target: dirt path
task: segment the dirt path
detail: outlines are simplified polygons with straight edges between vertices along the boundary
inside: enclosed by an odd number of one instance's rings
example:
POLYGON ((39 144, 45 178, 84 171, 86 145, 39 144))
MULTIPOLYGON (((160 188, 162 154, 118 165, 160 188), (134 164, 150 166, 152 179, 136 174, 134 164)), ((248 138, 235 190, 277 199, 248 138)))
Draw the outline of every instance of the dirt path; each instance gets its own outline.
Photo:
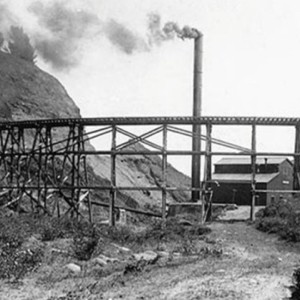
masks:
POLYGON ((255 300, 282 299, 290 295, 287 285, 291 285, 291 274, 300 261, 300 251, 295 247, 290 246, 282 241, 278 241, 277 237, 261 233, 245 223, 215 223, 211 225, 212 231, 209 238, 222 245, 223 255, 218 258, 209 256, 205 259, 186 261, 170 267, 152 269, 149 273, 145 273, 133 278, 123 288, 117 287, 103 294, 104 299, 230 299, 251 299, 255 300))
POLYGON ((227 223, 218 222, 210 225, 212 232, 203 240, 199 240, 195 246, 204 251, 201 255, 174 256, 167 264, 159 260, 156 264, 152 265, 140 272, 133 272, 126 275, 117 272, 109 276, 98 279, 81 276, 80 278, 67 278, 50 286, 37 284, 34 276, 28 277, 20 286, 13 286, 7 283, 0 283, 0 299, 24 299, 50 300, 83 299, 176 299, 251 299, 255 300, 282 299, 289 297, 290 293, 287 286, 291 285, 291 276, 294 270, 300 263, 300 246, 290 245, 274 236, 257 231, 254 227, 243 222, 227 223), (76 296, 62 296, 73 290, 80 291, 76 296))

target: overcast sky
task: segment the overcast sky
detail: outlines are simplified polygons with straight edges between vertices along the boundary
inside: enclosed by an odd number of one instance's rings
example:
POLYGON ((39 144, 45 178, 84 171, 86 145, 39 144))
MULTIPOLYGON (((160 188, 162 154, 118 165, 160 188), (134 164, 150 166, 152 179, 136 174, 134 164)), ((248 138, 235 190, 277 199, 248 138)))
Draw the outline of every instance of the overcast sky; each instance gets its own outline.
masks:
MULTIPOLYGON (((198 29, 203 33, 203 98, 202 111, 203 115, 272 116, 300 117, 300 2, 296 0, 124 0, 82 0, 56 1, 0 0, 10 17, 7 22, 0 22, 3 29, 7 24, 20 22, 39 50, 37 64, 58 78, 80 108, 83 117, 126 116, 170 116, 179 115, 190 116, 192 112, 193 42, 189 40, 176 39, 149 43, 149 14, 159 16, 162 27, 168 21, 177 22, 179 26, 189 25, 198 29), (46 50, 45 45, 49 45, 52 40, 52 50, 65 54, 63 58, 51 56, 46 50), (48 36, 46 43, 41 36, 48 36)), ((259 133, 258 147, 262 150, 285 151, 293 151, 294 130, 283 130, 261 129, 259 133)), ((232 142, 240 143, 244 146, 250 146, 249 130, 228 130, 219 130, 219 136, 232 142)))

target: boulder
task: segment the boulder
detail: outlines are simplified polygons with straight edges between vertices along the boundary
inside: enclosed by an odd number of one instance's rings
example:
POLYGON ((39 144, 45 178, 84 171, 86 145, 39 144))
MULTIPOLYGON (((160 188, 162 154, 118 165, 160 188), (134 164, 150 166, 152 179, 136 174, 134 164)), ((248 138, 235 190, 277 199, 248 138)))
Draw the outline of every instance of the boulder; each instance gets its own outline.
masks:
POLYGON ((158 254, 156 252, 149 250, 142 253, 134 254, 133 257, 138 261, 143 261, 141 260, 148 262, 149 264, 154 263, 156 262, 158 258, 158 254))
POLYGON ((99 265, 102 266, 103 266, 107 265, 107 261, 99 257, 98 257, 94 259, 94 262, 99 265))
POLYGON ((66 265, 66 268, 73 272, 74 273, 80 273, 81 269, 81 267, 73 263, 68 263, 70 264, 66 265))

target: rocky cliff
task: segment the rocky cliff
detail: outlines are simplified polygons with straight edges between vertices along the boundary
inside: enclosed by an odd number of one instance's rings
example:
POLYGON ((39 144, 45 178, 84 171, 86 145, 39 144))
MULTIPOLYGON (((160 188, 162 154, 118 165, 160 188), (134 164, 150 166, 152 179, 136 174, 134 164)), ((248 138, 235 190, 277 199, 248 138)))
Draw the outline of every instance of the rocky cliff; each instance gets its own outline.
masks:
MULTIPOLYGON (((55 118, 76 118, 80 117, 80 111, 63 86, 52 76, 40 69, 32 63, 7 53, 0 52, 0 120, 25 120, 55 118)), ((119 185, 128 186, 152 186, 161 184, 161 159, 157 156, 139 156, 125 156, 117 158, 117 176, 119 185)), ((124 204, 135 207, 147 207, 151 209, 157 210, 161 204, 161 192, 132 191, 119 194, 118 201, 124 204)), ((108 182, 110 175, 110 161, 109 157, 100 156, 102 157, 90 157, 88 162, 100 182, 108 182)), ((178 171, 169 165, 168 168, 168 186, 188 186, 190 181, 188 177, 178 171)), ((168 195, 168 201, 184 201, 188 199, 188 194, 183 192, 173 192, 168 195)), ((57 139, 62 139, 63 132, 57 132, 57 139)), ((144 146, 138 144, 133 146, 140 149, 144 146)))

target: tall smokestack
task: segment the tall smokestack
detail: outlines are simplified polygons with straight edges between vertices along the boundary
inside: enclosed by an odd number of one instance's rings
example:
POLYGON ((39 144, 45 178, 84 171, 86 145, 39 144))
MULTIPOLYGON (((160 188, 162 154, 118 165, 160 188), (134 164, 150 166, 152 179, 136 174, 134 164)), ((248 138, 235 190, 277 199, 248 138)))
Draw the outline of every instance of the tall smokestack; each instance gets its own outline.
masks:
MULTIPOLYGON (((194 76, 193 99, 193 117, 197 118, 201 117, 202 103, 202 40, 203 36, 199 31, 197 36, 194 40, 194 76)), ((201 185, 200 181, 201 173, 201 154, 192 154, 192 175, 191 173, 192 180, 192 188, 200 189, 201 185)), ((193 125, 192 151, 201 152, 201 125, 193 125)), ((195 202, 200 199, 200 190, 192 191, 192 201, 195 202)))

